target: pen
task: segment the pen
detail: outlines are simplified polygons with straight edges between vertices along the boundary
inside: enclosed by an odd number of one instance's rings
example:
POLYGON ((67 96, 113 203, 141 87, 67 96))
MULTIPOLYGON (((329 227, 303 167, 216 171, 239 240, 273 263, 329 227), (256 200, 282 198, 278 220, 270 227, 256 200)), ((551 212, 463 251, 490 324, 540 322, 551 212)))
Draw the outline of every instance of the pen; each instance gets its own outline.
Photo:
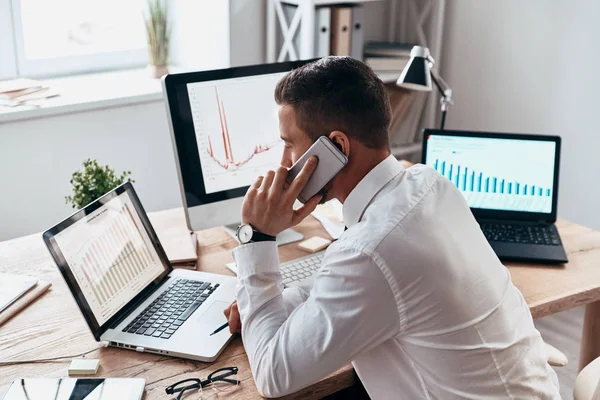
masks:
POLYGON ((221 331, 227 327, 229 326, 229 322, 226 323, 219 327, 213 332, 209 335, 211 336, 221 331))

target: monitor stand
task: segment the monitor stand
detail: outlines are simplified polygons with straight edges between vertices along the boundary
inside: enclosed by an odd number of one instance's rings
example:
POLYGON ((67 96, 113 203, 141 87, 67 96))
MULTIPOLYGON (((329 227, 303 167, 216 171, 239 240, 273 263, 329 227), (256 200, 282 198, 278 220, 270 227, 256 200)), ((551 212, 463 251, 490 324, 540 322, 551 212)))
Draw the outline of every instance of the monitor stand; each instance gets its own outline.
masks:
MULTIPOLYGON (((304 235, 292 229, 287 229, 282 232, 276 237, 276 242, 278 246, 299 241, 303 239, 304 235)), ((230 224, 224 226, 226 231, 237 241, 237 237, 236 234, 239 224, 230 224)))

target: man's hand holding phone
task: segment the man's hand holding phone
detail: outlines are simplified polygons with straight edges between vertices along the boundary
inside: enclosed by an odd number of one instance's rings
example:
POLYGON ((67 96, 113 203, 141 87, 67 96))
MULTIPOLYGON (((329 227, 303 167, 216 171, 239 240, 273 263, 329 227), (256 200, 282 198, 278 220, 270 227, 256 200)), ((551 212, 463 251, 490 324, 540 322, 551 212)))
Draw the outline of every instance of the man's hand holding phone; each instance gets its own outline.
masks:
POLYGON ((301 171, 288 186, 286 180, 288 173, 287 168, 281 167, 274 171, 269 171, 263 176, 259 177, 249 189, 245 197, 242 209, 242 223, 248 223, 255 229, 265 234, 275 236, 285 230, 298 224, 315 209, 322 197, 320 194, 315 195, 295 211, 293 207, 295 201, 317 167, 318 161, 313 155, 304 165, 301 171))

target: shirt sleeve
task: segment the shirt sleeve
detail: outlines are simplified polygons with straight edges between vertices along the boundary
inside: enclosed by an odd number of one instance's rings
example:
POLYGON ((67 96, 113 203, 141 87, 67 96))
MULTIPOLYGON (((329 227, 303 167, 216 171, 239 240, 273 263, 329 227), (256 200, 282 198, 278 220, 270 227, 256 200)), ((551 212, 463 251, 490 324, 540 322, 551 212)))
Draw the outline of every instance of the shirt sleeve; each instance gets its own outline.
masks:
POLYGON ((258 389, 265 397, 279 397, 299 390, 325 377, 350 362, 360 353, 368 350, 397 335, 400 330, 399 313, 393 293, 383 274, 373 258, 357 250, 342 247, 330 248, 314 280, 310 294, 297 305, 289 299, 297 295, 301 298, 303 290, 291 296, 284 292, 278 262, 277 249, 274 243, 261 242, 237 247, 233 254, 238 267, 237 301, 242 323, 242 336, 252 372, 258 389))
POLYGON ((309 287, 304 286, 300 287, 295 287, 285 288, 282 293, 283 300, 285 304, 289 315, 296 308, 301 304, 308 299, 309 295, 310 287, 312 287, 312 283, 309 287))

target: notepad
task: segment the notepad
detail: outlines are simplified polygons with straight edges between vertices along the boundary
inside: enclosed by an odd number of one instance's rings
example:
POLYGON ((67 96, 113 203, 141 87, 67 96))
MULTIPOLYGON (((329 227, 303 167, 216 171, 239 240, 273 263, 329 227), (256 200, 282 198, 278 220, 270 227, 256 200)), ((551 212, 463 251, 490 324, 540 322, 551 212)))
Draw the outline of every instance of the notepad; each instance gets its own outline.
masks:
POLYGON ((29 276, 0 273, 0 313, 4 310, 29 290, 37 284, 38 279, 29 276))
POLYGON ((0 326, 2 325, 16 315, 33 302, 43 294, 51 287, 51 283, 40 280, 37 284, 22 295, 0 313, 0 326))
POLYGON ((99 359, 73 359, 70 366, 69 365, 68 373, 70 376, 75 375, 93 375, 97 373, 99 366, 99 359))
POLYGON ((297 246, 302 249, 306 251, 311 253, 315 253, 324 249, 328 247, 332 242, 331 240, 317 236, 314 236, 310 238, 299 243, 297 246))

